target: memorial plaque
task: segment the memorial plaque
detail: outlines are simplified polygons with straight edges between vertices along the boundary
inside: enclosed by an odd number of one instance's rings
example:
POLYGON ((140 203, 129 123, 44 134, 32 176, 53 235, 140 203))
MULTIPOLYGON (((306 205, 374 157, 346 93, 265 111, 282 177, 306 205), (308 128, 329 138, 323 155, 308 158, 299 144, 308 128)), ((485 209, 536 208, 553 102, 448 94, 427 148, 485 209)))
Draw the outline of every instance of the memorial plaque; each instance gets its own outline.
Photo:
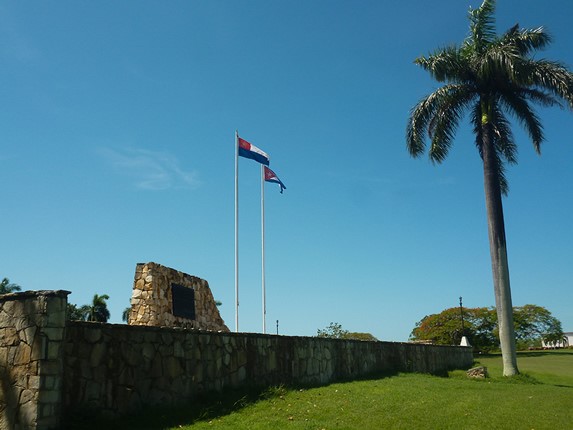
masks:
POLYGON ((194 289, 185 287, 181 285, 175 284, 171 284, 172 294, 172 311, 174 316, 179 317, 185 318, 191 320, 195 320, 195 308, 194 289))

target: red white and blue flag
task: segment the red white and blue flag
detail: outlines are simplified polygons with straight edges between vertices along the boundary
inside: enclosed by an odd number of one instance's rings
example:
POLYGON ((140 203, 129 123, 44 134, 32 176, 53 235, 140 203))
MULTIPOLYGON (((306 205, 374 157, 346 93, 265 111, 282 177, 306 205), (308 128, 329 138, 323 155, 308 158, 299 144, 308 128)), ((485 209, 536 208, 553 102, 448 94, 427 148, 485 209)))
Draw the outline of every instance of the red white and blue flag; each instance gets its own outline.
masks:
POLYGON ((251 144, 245 140, 239 137, 238 140, 238 155, 247 158, 252 159, 264 165, 268 166, 270 162, 269 157, 266 153, 257 147, 251 144))
POLYGON ((264 178, 266 182, 271 182, 279 184, 280 188, 280 193, 283 193, 283 190, 287 188, 284 184, 272 170, 265 166, 264 169, 264 178))

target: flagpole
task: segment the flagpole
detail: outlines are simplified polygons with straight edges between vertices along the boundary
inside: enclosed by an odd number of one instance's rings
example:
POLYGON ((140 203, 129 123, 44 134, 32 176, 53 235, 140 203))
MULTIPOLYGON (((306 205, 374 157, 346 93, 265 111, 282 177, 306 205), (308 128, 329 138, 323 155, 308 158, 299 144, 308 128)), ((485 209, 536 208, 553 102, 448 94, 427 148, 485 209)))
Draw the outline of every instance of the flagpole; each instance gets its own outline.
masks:
POLYGON ((239 307, 239 289, 238 266, 238 132, 236 129, 235 134, 235 201, 235 332, 239 332, 239 313, 238 315, 239 307))
POLYGON ((265 165, 261 164, 261 233, 262 243, 261 241, 262 249, 262 310, 262 314, 263 334, 267 333, 266 332, 266 299, 265 276, 265 221, 264 198, 264 187, 265 181, 264 166, 265 165))

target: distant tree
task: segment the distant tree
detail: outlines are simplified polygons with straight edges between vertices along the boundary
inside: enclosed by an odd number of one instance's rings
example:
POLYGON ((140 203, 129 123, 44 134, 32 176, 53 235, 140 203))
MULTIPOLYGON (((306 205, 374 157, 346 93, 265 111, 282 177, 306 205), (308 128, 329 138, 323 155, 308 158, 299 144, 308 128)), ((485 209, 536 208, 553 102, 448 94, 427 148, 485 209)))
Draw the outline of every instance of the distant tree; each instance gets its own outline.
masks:
POLYGON ((131 313, 131 307, 126 307, 128 308, 125 308, 122 314, 122 321, 127 322, 129 321, 130 311, 131 313))
POLYGON ((520 347, 539 346, 542 339, 549 343, 553 343, 562 341, 564 336, 561 323, 558 319, 551 315, 551 312, 545 308, 540 306, 528 304, 521 307, 514 308, 514 321, 517 341, 520 347))
POLYGON ((349 332, 341 328, 343 327, 338 323, 331 322, 325 329, 317 329, 317 337, 326 338, 344 338, 349 332))
POLYGON ((86 305, 79 307, 76 305, 68 302, 66 310, 66 319, 70 321, 85 321, 87 317, 87 307, 86 305))
POLYGON ((110 317, 110 313, 107 307, 106 301, 110 298, 107 294, 101 295, 95 294, 91 304, 87 305, 87 315, 86 319, 89 321, 107 322, 110 317))
POLYGON ((365 341, 378 341, 378 339, 370 333, 356 332, 348 332, 344 337, 344 339, 349 339, 365 341))
POLYGON ((18 285, 10 282, 8 278, 3 278, 1 282, 0 283, 0 294, 4 294, 11 293, 19 291, 21 291, 21 287, 18 285))
POLYGON ((467 336, 473 346, 480 350, 488 350, 494 348, 498 343, 494 335, 493 331, 495 327, 495 318, 491 308, 474 308, 476 309, 463 308, 464 320, 464 328, 462 333, 461 317, 459 307, 445 309, 440 313, 427 316, 417 323, 410 337, 413 340, 422 340, 431 341, 435 344, 448 345, 459 345, 463 335, 467 336))
POLYGON ((326 338, 349 339, 369 341, 375 341, 379 340, 370 333, 354 332, 350 332, 342 328, 341 324, 337 323, 331 322, 329 326, 324 329, 317 329, 317 337, 326 338))
POLYGON ((552 334, 544 335, 543 340, 546 346, 555 347, 566 347, 570 346, 569 344, 569 340, 568 336, 563 333, 564 334, 560 334, 554 333, 552 334))
MULTIPOLYGON (((494 307, 484 308, 463 308, 464 322, 464 329, 462 334, 460 309, 457 307, 444 310, 440 313, 427 316, 417 323, 410 336, 410 340, 431 340, 434 344, 453 345, 459 344, 462 336, 466 335, 471 343, 476 349, 486 351, 499 349, 499 334, 497 322, 497 314, 494 307)), ((541 345, 541 339, 558 339, 563 337, 560 321, 554 317, 546 308, 535 305, 526 305, 513 308, 514 322, 514 330, 518 346, 522 349, 532 346, 541 345)))

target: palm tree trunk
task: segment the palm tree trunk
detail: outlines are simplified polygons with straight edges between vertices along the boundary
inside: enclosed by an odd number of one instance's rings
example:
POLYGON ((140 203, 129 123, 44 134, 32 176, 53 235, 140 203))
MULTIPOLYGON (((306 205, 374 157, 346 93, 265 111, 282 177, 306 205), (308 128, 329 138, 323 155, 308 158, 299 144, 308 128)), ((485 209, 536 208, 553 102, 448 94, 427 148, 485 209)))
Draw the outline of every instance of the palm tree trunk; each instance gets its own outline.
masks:
POLYGON ((487 218, 495 298, 502 355, 504 376, 512 376, 518 374, 515 337, 513 321, 513 314, 505 233, 504 220, 501 193, 498 172, 497 159, 493 144, 491 124, 485 122, 482 126, 483 145, 482 150, 484 173, 484 182, 487 218))

